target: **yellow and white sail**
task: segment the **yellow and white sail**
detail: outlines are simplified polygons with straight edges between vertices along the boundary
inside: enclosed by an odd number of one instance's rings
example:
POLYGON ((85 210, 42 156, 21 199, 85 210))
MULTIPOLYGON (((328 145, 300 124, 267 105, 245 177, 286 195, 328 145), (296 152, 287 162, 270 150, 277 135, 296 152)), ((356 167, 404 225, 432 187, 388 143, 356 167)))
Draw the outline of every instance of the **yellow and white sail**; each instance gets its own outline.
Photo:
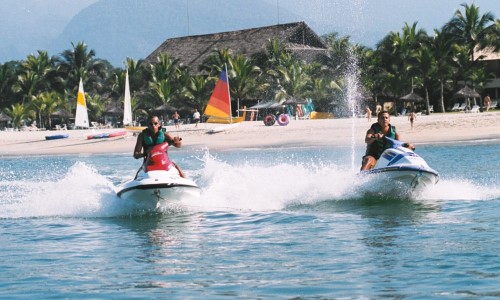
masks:
POLYGON ((79 90, 78 88, 77 100, 77 104, 75 118, 75 127, 88 128, 89 128, 89 123, 85 97, 83 87, 83 83, 81 78, 80 77, 79 90))

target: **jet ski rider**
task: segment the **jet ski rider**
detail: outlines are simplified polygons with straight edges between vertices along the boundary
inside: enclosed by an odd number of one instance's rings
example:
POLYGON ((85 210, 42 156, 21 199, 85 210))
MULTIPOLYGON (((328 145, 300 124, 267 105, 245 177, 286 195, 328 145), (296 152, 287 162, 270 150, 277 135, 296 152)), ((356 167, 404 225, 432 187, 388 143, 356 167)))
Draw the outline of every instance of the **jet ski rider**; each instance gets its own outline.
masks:
MULTIPOLYGON (((400 135, 396 130, 395 126, 390 124, 390 115, 388 111, 381 111, 378 115, 378 119, 377 123, 373 123, 370 128, 367 132, 365 138, 365 142, 367 145, 366 153, 363 157, 362 163, 361 170, 369 170, 374 167, 377 161, 385 150, 391 147, 390 142, 383 138, 385 136, 396 140, 400 140, 400 135)), ((405 143, 404 146, 410 149, 414 150, 415 148, 413 145, 405 143)))
MULTIPOLYGON (((159 120, 157 116, 151 116, 149 122, 148 127, 141 132, 138 136, 134 150, 133 157, 137 159, 146 157, 153 146, 163 143, 163 142, 167 142, 177 148, 181 148, 181 138, 177 136, 173 137, 162 128, 159 120)), ((186 177, 184 173, 177 164, 173 163, 173 164, 178 171, 181 177, 186 177)))

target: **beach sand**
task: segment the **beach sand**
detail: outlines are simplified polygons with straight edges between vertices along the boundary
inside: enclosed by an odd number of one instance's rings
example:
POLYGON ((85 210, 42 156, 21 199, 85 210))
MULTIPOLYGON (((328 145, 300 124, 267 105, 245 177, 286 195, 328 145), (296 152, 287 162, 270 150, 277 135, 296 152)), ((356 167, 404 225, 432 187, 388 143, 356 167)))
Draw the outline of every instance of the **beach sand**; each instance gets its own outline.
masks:
MULTIPOLYGON (((183 147, 177 151, 207 148, 211 150, 229 150, 247 148, 275 148, 325 146, 339 147, 338 146, 364 145, 364 136, 371 124, 375 122, 375 117, 369 123, 366 117, 353 119, 303 120, 291 120, 287 126, 265 126, 263 121, 245 122, 225 131, 209 134, 211 129, 227 125, 219 124, 200 123, 196 128, 194 124, 181 125, 180 129, 176 130, 172 125, 165 128, 174 136, 179 135, 183 140, 183 147)), ((0 131, 0 156, 81 154, 118 153, 132 153, 137 138, 130 132, 125 136, 101 139, 87 139, 88 135, 99 133, 108 133, 121 131, 125 129, 98 130, 40 131, 22 131, 18 132, 0 131), (54 135, 63 133, 68 134, 69 138, 54 140, 45 140, 45 136, 54 135)), ((391 115, 391 124, 395 125, 403 140, 417 145, 440 142, 456 142, 478 140, 491 140, 495 142, 500 142, 500 111, 470 114, 460 113, 434 113, 428 116, 422 115, 417 117, 412 131, 407 117, 402 116, 396 117, 391 115)))

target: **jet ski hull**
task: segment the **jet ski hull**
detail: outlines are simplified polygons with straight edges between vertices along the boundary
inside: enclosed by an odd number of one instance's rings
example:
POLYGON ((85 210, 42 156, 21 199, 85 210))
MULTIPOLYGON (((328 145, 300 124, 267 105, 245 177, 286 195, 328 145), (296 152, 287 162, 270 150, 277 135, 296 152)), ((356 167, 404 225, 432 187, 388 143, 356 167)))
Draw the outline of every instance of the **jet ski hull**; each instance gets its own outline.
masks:
POLYGON ((127 182, 119 188, 117 195, 136 209, 141 210, 154 210, 184 200, 196 198, 200 197, 201 189, 190 179, 180 177, 176 169, 174 168, 168 171, 152 171, 146 172, 140 171, 134 180, 127 182))
POLYGON ((396 141, 389 139, 393 144, 393 147, 385 150, 372 170, 361 171, 361 174, 365 174, 371 176, 375 176, 379 180, 376 185, 379 190, 387 190, 387 187, 399 190, 409 191, 412 193, 416 193, 420 192, 426 188, 435 185, 439 180, 439 176, 438 172, 431 168, 424 159, 411 150, 402 146, 396 141))
POLYGON ((409 189, 413 192, 417 192, 423 190, 427 187, 435 185, 439 180, 439 176, 437 172, 431 169, 424 169, 416 167, 408 166, 397 166, 393 167, 390 167, 374 169, 367 171, 363 172, 363 174, 377 174, 382 177, 390 184, 394 184, 405 189, 409 189))

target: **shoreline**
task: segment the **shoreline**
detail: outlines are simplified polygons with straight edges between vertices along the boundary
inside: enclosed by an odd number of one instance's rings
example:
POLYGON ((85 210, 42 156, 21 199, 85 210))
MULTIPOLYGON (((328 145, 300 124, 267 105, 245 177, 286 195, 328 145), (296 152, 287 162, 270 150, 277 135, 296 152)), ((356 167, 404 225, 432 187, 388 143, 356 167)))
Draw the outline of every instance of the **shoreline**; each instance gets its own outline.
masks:
MULTIPOLYGON (((175 151, 199 149, 223 150, 274 148, 313 147, 364 145, 364 135, 372 123, 377 121, 373 116, 370 122, 365 118, 310 120, 291 120, 287 126, 265 126, 263 121, 244 122, 228 130, 210 134, 210 130, 221 128, 227 125, 210 123, 190 124, 181 125, 180 129, 176 130, 173 126, 167 126, 166 130, 173 136, 181 136, 183 140, 183 146, 175 151)), ((88 135, 103 133, 122 132, 124 128, 113 129, 50 131, 20 131, 16 132, 0 131, 0 156, 49 155, 75 154, 82 155, 113 153, 132 153, 137 138, 130 131, 124 136, 99 139, 87 139, 88 135), (63 134, 68 134, 69 138, 52 140, 45 140, 45 136, 63 134)), ((434 113, 428 116, 424 115, 417 116, 412 132, 407 116, 391 116, 391 124, 395 125, 403 140, 417 145, 422 144, 464 142, 485 142, 500 143, 500 110, 491 112, 471 114, 457 113, 434 113)))

